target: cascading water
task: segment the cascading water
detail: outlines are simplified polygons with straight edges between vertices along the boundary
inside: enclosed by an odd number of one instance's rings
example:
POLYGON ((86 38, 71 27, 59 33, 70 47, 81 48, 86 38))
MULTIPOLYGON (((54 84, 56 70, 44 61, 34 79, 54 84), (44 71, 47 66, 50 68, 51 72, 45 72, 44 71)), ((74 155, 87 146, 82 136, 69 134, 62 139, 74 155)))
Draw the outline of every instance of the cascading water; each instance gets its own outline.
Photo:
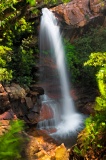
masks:
POLYGON ((52 119, 43 121, 38 123, 39 128, 44 129, 52 128, 52 127, 56 128, 57 132, 50 134, 54 137, 58 136, 62 137, 71 136, 69 135, 81 129, 84 119, 83 115, 76 112, 73 101, 70 95, 70 87, 66 68, 65 59, 65 55, 61 37, 59 28, 58 23, 53 13, 46 8, 44 8, 43 10, 42 8, 42 13, 40 29, 40 51, 41 55, 40 59, 41 71, 41 83, 43 83, 43 87, 45 91, 45 95, 42 98, 42 105, 46 104, 47 106, 52 108, 54 114, 52 119), (56 94, 54 95, 56 95, 59 91, 59 98, 55 98, 50 95, 56 94))

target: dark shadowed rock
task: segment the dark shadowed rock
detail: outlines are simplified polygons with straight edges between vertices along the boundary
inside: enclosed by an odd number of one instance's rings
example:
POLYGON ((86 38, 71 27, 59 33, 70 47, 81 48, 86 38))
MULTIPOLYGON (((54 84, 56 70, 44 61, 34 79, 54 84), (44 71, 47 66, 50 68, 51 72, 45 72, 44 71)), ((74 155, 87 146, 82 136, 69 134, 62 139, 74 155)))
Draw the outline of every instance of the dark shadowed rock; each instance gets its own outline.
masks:
POLYGON ((44 93, 44 90, 40 87, 35 87, 31 86, 31 88, 24 88, 22 87, 18 84, 13 83, 4 86, 0 85, 0 111, 2 114, 0 115, 0 119, 12 119, 14 118, 14 114, 18 117, 16 118, 23 119, 26 123, 31 124, 36 124, 38 122, 41 108, 41 104, 40 97, 38 97, 44 93), (13 110, 8 110, 11 109, 13 110))
POLYGON ((39 95, 43 95, 44 93, 44 89, 43 88, 36 85, 31 85, 30 88, 31 91, 35 91, 32 93, 35 93, 39 95))

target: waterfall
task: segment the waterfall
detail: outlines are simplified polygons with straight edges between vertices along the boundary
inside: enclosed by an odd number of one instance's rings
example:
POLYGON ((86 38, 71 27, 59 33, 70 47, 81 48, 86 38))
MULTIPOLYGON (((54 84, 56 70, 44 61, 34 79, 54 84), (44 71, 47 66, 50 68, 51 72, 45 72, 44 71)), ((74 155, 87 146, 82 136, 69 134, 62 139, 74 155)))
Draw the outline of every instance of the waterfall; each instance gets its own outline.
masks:
POLYGON ((52 108, 54 115, 53 119, 47 120, 43 121, 45 122, 39 122, 38 124, 39 128, 43 129, 41 128, 47 129, 52 127, 56 128, 57 132, 51 134, 52 136, 56 136, 57 135, 62 137, 68 135, 69 135, 73 132, 76 132, 82 128, 82 126, 84 119, 83 115, 77 112, 74 105, 73 101, 70 95, 70 85, 68 76, 67 71, 65 59, 65 54, 61 36, 60 31, 58 24, 58 22, 56 18, 52 12, 46 8, 42 8, 42 14, 40 28, 40 63, 41 69, 40 73, 41 77, 41 82, 45 91, 45 95, 42 98, 42 105, 45 104, 52 108), (56 94, 57 98, 53 98, 55 97, 56 94))

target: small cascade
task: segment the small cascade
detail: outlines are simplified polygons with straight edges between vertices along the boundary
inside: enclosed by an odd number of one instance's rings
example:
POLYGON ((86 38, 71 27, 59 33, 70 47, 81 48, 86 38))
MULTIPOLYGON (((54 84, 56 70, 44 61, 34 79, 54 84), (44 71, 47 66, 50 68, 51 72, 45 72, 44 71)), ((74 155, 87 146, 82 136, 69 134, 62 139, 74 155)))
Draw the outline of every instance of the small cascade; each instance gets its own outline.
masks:
POLYGON ((59 122, 59 118, 60 114, 59 107, 56 106, 59 106, 58 102, 56 102, 52 99, 50 99, 47 95, 43 95, 42 97, 41 95, 42 103, 42 107, 44 105, 48 106, 48 110, 50 108, 53 112, 53 117, 49 118, 51 119, 46 119, 42 121, 41 120, 38 124, 38 128, 42 129, 46 129, 44 128, 49 129, 55 128, 55 127, 58 123, 59 122))
POLYGON ((42 14, 40 28, 40 63, 41 69, 40 73, 41 77, 41 82, 43 89, 44 87, 45 94, 42 98, 42 106, 44 103, 53 110, 53 118, 48 120, 44 120, 43 122, 38 122, 38 127, 41 129, 56 128, 56 132, 51 134, 51 136, 56 137, 66 137, 75 132, 77 132, 83 128, 83 126, 84 116, 76 111, 72 98, 70 95, 70 87, 65 60, 65 54, 61 36, 60 31, 57 20, 53 13, 46 8, 42 9, 42 14))

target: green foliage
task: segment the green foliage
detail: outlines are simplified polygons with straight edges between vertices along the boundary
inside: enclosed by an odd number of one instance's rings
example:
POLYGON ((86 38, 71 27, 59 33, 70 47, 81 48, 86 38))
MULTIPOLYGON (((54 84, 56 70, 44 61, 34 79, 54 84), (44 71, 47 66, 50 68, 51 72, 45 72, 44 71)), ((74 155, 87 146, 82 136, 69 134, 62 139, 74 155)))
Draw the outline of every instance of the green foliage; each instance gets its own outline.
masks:
POLYGON ((89 57, 90 53, 95 52, 105 52, 106 50, 106 40, 105 42, 106 34, 106 28, 101 26, 99 26, 95 28, 90 28, 90 30, 82 36, 77 39, 74 42, 74 46, 75 44, 76 49, 80 55, 82 53, 86 62, 87 58, 86 60, 86 55, 87 53, 89 57))
MULTIPOLYGON (((1 14, 1 18, 3 13, 6 13, 6 10, 8 10, 9 9, 11 11, 8 16, 6 15, 4 16, 4 19, 1 21, 1 27, 2 27, 2 36, 1 37, 3 38, 1 39, 1 44, 3 45, 1 47, 3 48, 4 47, 6 53, 4 58, 4 55, 0 58, 0 62, 2 66, 0 66, 0 74, 2 75, 0 76, 0 80, 5 81, 5 80, 11 80, 14 81, 15 80, 17 82, 21 83, 21 84, 26 84, 29 85, 32 82, 32 75, 31 75, 31 71, 33 66, 34 66, 35 62, 34 56, 33 57, 34 53, 36 53, 36 50, 35 49, 36 46, 34 46, 34 42, 32 46, 32 41, 34 41, 34 38, 32 38, 32 35, 36 33, 34 32, 34 22, 29 22, 26 20, 26 17, 24 16, 24 14, 22 16, 20 16, 20 18, 17 17, 17 21, 15 20, 15 17, 16 17, 16 13, 20 15, 21 13, 20 11, 22 10, 18 8, 18 10, 11 10, 11 5, 17 4, 15 7, 18 5, 18 3, 21 3, 19 1, 10 1, 6 3, 6 1, 2 1, 5 2, 5 5, 3 3, 1 3, 1 6, 0 6, 2 10, 2 12, 0 13, 1 14), (10 25, 10 22, 12 22, 12 25, 10 25), (4 9, 1 6, 4 6, 4 9)), ((3 52, 3 49, 1 50, 1 53, 5 53, 3 52)), ((20 7, 21 8, 21 6, 20 7)))
POLYGON ((0 81, 6 81, 6 82, 11 80, 12 78, 12 70, 9 71, 5 68, 0 68, 0 81))
POLYGON ((99 66, 101 66, 99 68, 102 66, 106 65, 106 52, 99 52, 95 53, 91 53, 89 57, 89 60, 83 64, 86 66, 87 65, 96 67, 99 66))
MULTIPOLYGON (((94 58, 93 57, 91 57, 96 60, 92 63, 95 63, 96 66, 96 61, 100 61, 101 63, 101 59, 99 55, 99 54, 101 51, 104 55, 105 57, 106 45, 106 40, 105 42, 106 36, 106 28, 100 27, 96 27, 98 28, 92 28, 88 31, 90 32, 85 33, 84 35, 80 37, 75 40, 74 40, 73 44, 75 47, 77 59, 79 59, 80 63, 79 64, 80 75, 79 78, 80 76, 80 81, 82 81, 82 84, 89 85, 87 84, 95 86, 96 85, 97 87, 96 78, 95 76, 98 70, 98 67, 93 67, 93 65, 84 65, 84 61, 85 62, 90 58, 88 57, 93 55, 90 53, 96 53, 98 52, 98 58, 97 56, 96 58, 97 54, 95 55, 93 54, 94 58)), ((89 63, 88 61, 87 63, 89 63)))
POLYGON ((81 155, 82 154, 80 149, 76 146, 74 146, 74 151, 76 154, 81 155))
MULTIPOLYGON (((106 112, 104 111, 100 111, 96 113, 95 116, 90 116, 90 117, 86 119, 86 126, 84 130, 78 135, 77 146, 75 146, 74 151, 77 155, 79 158, 80 156, 87 159, 98 159, 96 158, 101 157, 101 160, 105 154, 106 136, 105 138, 106 132, 106 112)), ((106 105, 106 100, 105 103, 106 105)))
POLYGON ((13 8, 13 4, 15 4, 19 1, 15 0, 11 0, 7 1, 6 0, 2 0, 1 2, 0 0, 0 11, 1 13, 6 9, 10 7, 13 8))
POLYGON ((96 77, 98 85, 98 86, 101 96, 96 98, 96 102, 97 102, 95 109, 101 111, 99 110, 103 110, 106 109, 106 52, 98 52, 96 53, 91 53, 90 57, 89 55, 89 60, 87 62, 86 61, 84 65, 93 66, 96 68, 97 68, 97 72, 96 77))
POLYGON ((44 0, 44 4, 52 4, 65 3, 70 2, 70 0, 44 0))
POLYGON ((1 61, 0 65, 1 67, 5 67, 6 66, 6 62, 12 61, 11 60, 11 56, 10 55, 12 50, 10 50, 12 49, 5 46, 0 46, 0 61, 1 61))
MULTIPOLYGON (((0 2, 0 19, 1 19, 0 23, 1 31, 2 29, 0 43, 1 41, 1 46, 0 51, 1 49, 0 55, 5 52, 3 51, 4 49, 6 53, 0 57, 0 80, 3 81, 10 80, 14 80, 22 84, 26 84, 28 85, 32 82, 33 78, 31 74, 32 69, 35 64, 36 59, 34 59, 34 54, 36 53, 37 55, 36 47, 34 43, 31 43, 35 40, 31 37, 36 34, 35 26, 35 22, 33 21, 29 22, 27 16, 26 17, 27 9, 27 5, 31 5, 36 6, 34 10, 34 15, 36 11, 36 15, 37 13, 37 4, 41 2, 40 1, 38 2, 34 0, 26 0, 26 2, 22 0, 23 1, 15 0, 10 0, 8 1, 4 0, 0 2), (8 52, 8 57, 7 55, 8 52)), ((43 3, 58 3, 58 1, 54 0, 50 1, 48 0, 44 0, 43 3)), ((29 14, 33 14, 33 9, 31 9, 29 14)))
POLYGON ((13 47, 13 46, 19 44, 19 46, 22 40, 22 36, 23 38, 26 37, 27 34, 28 36, 34 32, 34 30, 33 23, 27 22, 25 19, 25 17, 22 17, 20 20, 15 23, 13 24, 15 25, 9 26, 9 30, 8 28, 6 29, 4 29, 3 36, 3 38, 2 43, 5 44, 6 44, 6 46, 14 48, 13 47))
MULTIPOLYGON (((43 2, 45 4, 58 4, 59 2, 66 3, 71 1, 69 0, 59 0, 61 1, 55 0, 44 0, 40 2, 43 2)), ((35 0, 26 0, 26 2, 29 2, 32 6, 35 5, 36 5, 37 1, 35 0)))
POLYGON ((20 133, 20 131, 24 130, 23 129, 23 125, 24 126, 23 122, 19 120, 18 120, 16 121, 11 122, 10 128, 9 131, 8 131, 1 136, 0 137, 0 159, 3 160, 9 160, 20 159, 21 157, 20 152, 21 154, 23 139, 20 133))
POLYGON ((66 59, 69 70, 71 71, 72 81, 73 83, 77 82, 76 83, 80 80, 78 80, 80 75, 80 60, 77 53, 76 52, 75 47, 71 44, 70 43, 68 40, 64 40, 64 47, 66 55, 66 59))
POLYGON ((79 146, 77 150, 77 153, 75 148, 74 151, 75 152, 79 155, 83 157, 94 157, 95 159, 101 155, 102 153, 103 155, 104 147, 106 142, 105 138, 106 130, 106 121, 105 116, 106 118, 106 112, 99 112, 101 113, 97 113, 94 117, 92 116, 91 115, 88 119, 87 117, 86 124, 86 128, 79 134, 78 138, 78 142, 79 146), (79 151, 81 152, 78 152, 79 151), (89 155, 90 154, 92 155, 89 155))
POLYGON ((20 83, 21 84, 25 84, 30 85, 31 81, 32 83, 32 78, 31 71, 33 67, 35 64, 35 60, 33 54, 34 50, 28 47, 27 46, 27 50, 25 47, 22 46, 21 45, 17 51, 17 53, 12 56, 12 60, 10 64, 10 68, 14 71, 13 74, 13 80, 14 80, 20 83))
POLYGON ((101 111, 105 111, 106 109, 106 61, 105 64, 102 65, 105 67, 101 67, 98 73, 97 72, 97 77, 98 85, 100 93, 100 97, 97 97, 96 99, 96 103, 97 103, 95 107, 95 110, 101 111))
MULTIPOLYGON (((33 27, 32 24, 34 23, 27 22, 25 19, 25 17, 22 17, 18 22, 17 21, 15 25, 15 29, 18 33, 19 35, 20 33, 23 34, 23 32, 27 33, 31 33, 29 32, 33 31, 33 27)), ((15 33, 16 33, 16 32, 15 31, 15 33)))
POLYGON ((5 46, 0 46, 0 81, 8 81, 12 79, 12 70, 10 70, 8 69, 8 65, 11 60, 11 52, 12 52, 11 48, 9 48, 5 46))
MULTIPOLYGON (((0 29, 1 31, 0 36, 1 50, 0 55, 3 50, 3 46, 6 53, 4 58, 4 55, 0 57, 0 80, 3 81, 10 80, 18 82, 22 84, 25 84, 30 85, 31 82, 34 81, 32 75, 32 70, 36 62, 36 60, 34 54, 38 54, 36 47, 37 48, 36 40, 35 40, 33 35, 37 35, 36 34, 35 24, 36 22, 32 17, 39 14, 38 7, 39 9, 39 5, 44 6, 44 4, 48 5, 49 6, 53 4, 59 3, 62 1, 52 0, 46 0, 42 1, 32 0, 12 0, 6 1, 8 0, 4 0, 0 1, 0 29), (8 51, 8 55, 7 57, 7 53, 8 51)), ((68 0, 62 0, 65 2, 68 0)))
POLYGON ((32 6, 36 4, 36 0, 27 0, 25 1, 30 3, 30 5, 32 5, 32 6))
POLYGON ((66 55, 68 66, 69 69, 72 77, 71 79, 74 84, 89 85, 93 84, 92 83, 96 84, 95 81, 96 81, 94 77, 93 79, 95 71, 95 68, 92 68, 92 72, 91 73, 91 68, 87 66, 85 66, 83 65, 85 61, 85 58, 87 61, 88 57, 88 54, 87 53, 82 54, 84 53, 79 53, 76 48, 77 47, 72 45, 72 43, 71 45, 69 41, 65 40, 64 42, 66 55), (83 55, 85 54, 85 56, 83 55))
POLYGON ((74 151, 81 156, 85 157, 89 157, 90 153, 91 155, 91 160, 93 156, 95 159, 104 155, 104 148, 106 144, 106 136, 105 138, 106 132, 106 59, 105 52, 103 53, 97 52, 99 53, 93 53, 90 55, 90 59, 86 62, 85 61, 85 65, 88 65, 97 67, 98 72, 96 75, 98 86, 100 92, 100 96, 96 98, 95 107, 95 115, 88 118, 87 118, 86 122, 86 126, 85 128, 79 136, 78 138, 79 148, 77 149, 81 150, 81 152, 77 152, 76 149, 74 151))

